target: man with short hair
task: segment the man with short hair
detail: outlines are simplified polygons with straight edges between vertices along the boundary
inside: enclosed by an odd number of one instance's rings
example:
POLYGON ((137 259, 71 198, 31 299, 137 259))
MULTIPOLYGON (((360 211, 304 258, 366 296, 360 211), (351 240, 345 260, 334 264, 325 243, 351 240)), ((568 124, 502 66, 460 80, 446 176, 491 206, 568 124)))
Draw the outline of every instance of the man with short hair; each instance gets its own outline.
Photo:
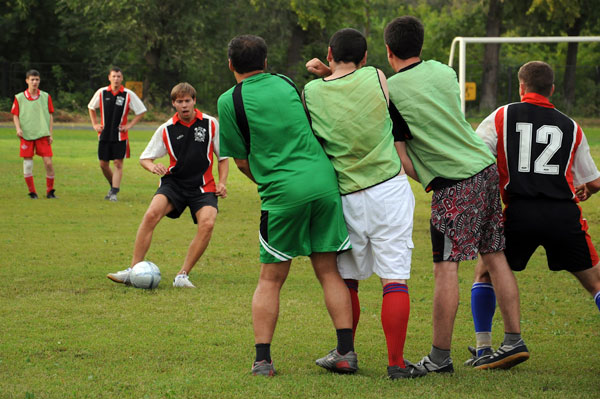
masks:
MULTIPOLYGON (((404 347, 410 310, 410 302, 407 281, 410 277, 412 248, 412 231, 415 200, 396 148, 405 144, 395 141, 392 120, 388 109, 389 98, 385 76, 382 71, 365 65, 367 57, 367 41, 359 31, 347 28, 337 31, 330 39, 327 57, 329 69, 317 59, 310 60, 306 66, 311 71, 327 77, 309 82, 304 88, 304 99, 313 123, 313 129, 336 170, 346 223, 353 249, 338 256, 338 268, 348 287, 352 299, 353 327, 355 332, 360 316, 360 305, 358 295, 359 280, 365 280, 374 273, 381 279, 383 295, 381 310, 381 321, 386 339, 388 354, 387 374, 390 379, 413 378, 427 374, 404 359, 404 347)), ((328 368, 331 359, 326 357, 316 361, 320 366, 328 368)))
POLYGON ((175 115, 157 129, 140 158, 142 167, 152 173, 162 176, 159 186, 145 214, 137 232, 131 266, 125 270, 106 275, 112 281, 129 285, 131 268, 145 258, 150 246, 154 229, 164 216, 177 219, 188 206, 193 220, 198 225, 197 232, 190 245, 182 267, 174 279, 173 286, 195 288, 189 279, 189 273, 207 248, 211 237, 218 210, 217 197, 227 198, 226 184, 228 175, 228 159, 219 155, 219 125, 216 119, 195 109, 196 97, 196 90, 189 83, 180 83, 171 90, 172 105, 177 111, 175 115), (215 182, 212 171, 214 160, 213 154, 217 156, 219 181, 215 182), (168 167, 153 161, 168 154, 170 162, 168 167))
POLYGON ((450 354, 452 335, 459 300, 458 267, 460 261, 475 259, 479 254, 489 266, 490 277, 494 283, 505 327, 504 341, 492 358, 482 361, 476 368, 510 368, 528 359, 530 355, 521 336, 519 295, 516 280, 502 251, 505 247, 497 168, 494 157, 466 120, 460 108, 460 93, 455 72, 449 67, 436 61, 422 61, 420 57, 424 38, 424 27, 416 17, 404 16, 395 19, 386 26, 384 35, 389 63, 397 74, 388 79, 390 98, 410 128, 413 138, 406 142, 407 154, 412 162, 415 174, 411 176, 419 180, 427 192, 433 190, 430 225, 433 254, 435 284, 433 306, 433 343, 430 353, 416 365, 431 372, 453 372, 454 368, 450 354))
MULTIPOLYGON (((485 118, 476 131, 497 158, 500 175, 500 188, 505 208, 506 257, 513 271, 523 271, 531 256, 540 245, 544 247, 549 268, 553 271, 565 270, 574 275, 595 300, 596 305, 600 311, 600 260, 588 233, 588 226, 577 203, 588 199, 590 195, 600 190, 600 174, 590 154, 589 146, 581 127, 569 117, 555 109, 549 98, 554 93, 554 72, 549 64, 539 61, 531 61, 520 67, 518 74, 521 102, 502 106, 485 118)), ((494 354, 491 348, 491 328, 495 307, 495 301, 487 301, 472 309, 476 333, 477 348, 470 348, 474 357, 468 361, 469 365, 476 366, 494 354)), ((494 288, 484 260, 480 259, 475 271, 475 283, 485 287, 493 293, 494 288)), ((472 290, 472 296, 478 293, 472 290)))
POLYGON ((297 256, 309 256, 316 275, 323 288, 325 302, 336 331, 338 345, 333 351, 340 356, 329 370, 342 373, 353 373, 359 368, 352 338, 352 318, 350 297, 336 267, 336 253, 350 248, 348 233, 344 222, 341 203, 334 170, 313 134, 298 91, 290 79, 282 75, 266 73, 267 45, 261 37, 243 34, 232 39, 228 47, 229 68, 233 73, 238 84, 221 95, 217 103, 222 135, 222 153, 235 159, 236 165, 246 176, 257 184, 261 202, 261 217, 259 234, 261 270, 259 280, 252 301, 252 310, 256 355, 251 371, 253 375, 273 376, 275 372, 270 350, 279 311, 279 295, 290 269, 292 259, 297 256))
POLYGON ((42 157, 46 171, 46 198, 55 200, 54 180, 55 176, 52 161, 53 155, 51 145, 53 141, 53 115, 54 110, 51 95, 39 89, 40 80, 40 73, 36 70, 32 69, 26 72, 26 81, 28 88, 15 96, 11 111, 16 129, 16 134, 20 139, 20 155, 23 159, 24 177, 29 190, 28 196, 32 199, 38 199, 33 177, 33 159, 34 153, 42 157))
POLYGON ((89 114, 93 128, 97 131, 99 140, 98 155, 100 166, 104 176, 111 187, 104 200, 117 201, 117 195, 120 190, 120 186, 123 174, 123 158, 130 158, 129 150, 128 131, 141 120, 146 110, 145 106, 135 93, 122 85, 123 77, 121 69, 117 67, 112 67, 107 78, 111 84, 107 87, 98 89, 88 104, 89 114), (128 123, 128 114, 131 109, 135 113, 135 117, 128 123), (100 108, 100 121, 98 121, 96 109, 100 108), (114 170, 109 166, 112 159, 114 170))

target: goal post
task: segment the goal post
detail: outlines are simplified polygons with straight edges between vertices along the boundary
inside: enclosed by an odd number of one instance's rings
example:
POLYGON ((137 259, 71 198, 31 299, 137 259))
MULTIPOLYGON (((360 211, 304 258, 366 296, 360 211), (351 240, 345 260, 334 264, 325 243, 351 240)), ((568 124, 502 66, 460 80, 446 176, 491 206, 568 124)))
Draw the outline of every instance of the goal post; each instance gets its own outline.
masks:
POLYGON ((461 108, 464 114, 466 110, 465 95, 466 69, 466 45, 469 43, 553 43, 568 42, 600 42, 600 36, 549 36, 547 37, 456 37, 452 40, 448 65, 452 68, 456 44, 458 43, 459 51, 459 67, 458 77, 460 90, 461 104, 461 108))

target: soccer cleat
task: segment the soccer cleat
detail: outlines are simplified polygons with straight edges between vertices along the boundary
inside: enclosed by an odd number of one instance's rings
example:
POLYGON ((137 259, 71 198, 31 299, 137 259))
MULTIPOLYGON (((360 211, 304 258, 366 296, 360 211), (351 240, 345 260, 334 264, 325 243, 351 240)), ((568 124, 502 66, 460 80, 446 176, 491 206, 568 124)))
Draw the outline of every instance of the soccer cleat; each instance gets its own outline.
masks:
POLYGON ((29 192, 28 195, 30 198, 31 199, 38 199, 38 197, 37 193, 33 192, 29 192))
POLYGON ((191 288, 196 288, 191 282, 188 275, 184 273, 182 274, 178 274, 174 279, 173 283, 173 287, 182 288, 182 287, 191 288))
POLYGON ((440 373, 453 373, 454 371, 452 360, 449 356, 441 365, 436 364, 430 359, 429 354, 421 359, 414 367, 422 371, 440 373))
POLYGON ((106 200, 110 200, 110 198, 113 193, 112 187, 108 192, 107 195, 103 198, 106 200))
POLYGON ((263 360, 258 362, 254 362, 251 371, 253 376, 261 375, 264 376, 271 377, 275 375, 276 374, 276 370, 275 369, 272 360, 270 363, 265 360, 263 360))
POLYGON ((388 378, 392 380, 398 379, 415 378, 426 376, 428 371, 419 369, 413 364, 405 359, 404 361, 405 365, 405 369, 398 366, 388 366, 387 368, 388 378))
POLYGON ((521 339, 514 345, 507 345, 503 343, 493 354, 484 358, 480 357, 473 365, 474 368, 479 369, 509 369, 529 359, 530 355, 526 346, 525 345, 523 340, 521 339))
POLYGON ((477 349, 471 346, 468 346, 468 351, 471 353, 472 357, 466 360, 464 363, 465 366, 474 366, 474 364, 484 357, 491 356, 493 353, 493 349, 490 347, 482 349, 482 352, 480 356, 477 355, 477 349))
POLYGON ((51 199, 55 199, 59 198, 55 195, 55 191, 56 190, 52 189, 47 193, 46 198, 51 199))
POLYGON ((118 201, 117 200, 117 194, 115 193, 111 193, 109 196, 109 201, 114 202, 118 201))
POLYGON ((357 355, 353 350, 349 352, 344 355, 339 354, 338 349, 333 349, 324 357, 316 360, 317 365, 326 369, 333 372, 340 373, 345 373, 349 374, 354 373, 358 370, 358 366, 357 355))
POLYGON ((117 283, 119 283, 127 285, 131 285, 130 277, 131 269, 132 268, 128 268, 128 269, 116 272, 117 273, 109 273, 106 277, 117 283))

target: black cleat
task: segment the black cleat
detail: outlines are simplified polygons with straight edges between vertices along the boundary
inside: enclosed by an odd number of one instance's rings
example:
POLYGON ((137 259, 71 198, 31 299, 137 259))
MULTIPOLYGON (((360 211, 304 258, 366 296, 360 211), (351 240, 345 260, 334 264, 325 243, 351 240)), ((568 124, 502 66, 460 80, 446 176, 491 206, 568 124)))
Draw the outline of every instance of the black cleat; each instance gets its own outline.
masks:
POLYGON ((59 198, 55 195, 55 191, 56 190, 52 189, 47 193, 46 198, 51 199, 55 199, 59 198))
POLYGON ((38 193, 33 192, 29 192, 28 195, 30 198, 31 199, 37 199, 39 198, 37 194, 38 193))

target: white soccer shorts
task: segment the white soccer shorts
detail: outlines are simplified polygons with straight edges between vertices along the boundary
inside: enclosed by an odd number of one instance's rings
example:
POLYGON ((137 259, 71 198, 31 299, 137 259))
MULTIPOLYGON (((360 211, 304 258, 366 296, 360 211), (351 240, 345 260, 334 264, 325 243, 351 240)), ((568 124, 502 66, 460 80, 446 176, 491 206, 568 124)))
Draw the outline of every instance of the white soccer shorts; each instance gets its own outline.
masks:
POLYGON ((350 194, 342 196, 343 209, 352 249, 341 254, 337 258, 339 272, 344 279, 364 280, 374 273, 381 278, 388 279, 410 279, 412 249, 414 245, 412 239, 413 220, 415 203, 415 199, 406 175, 399 175, 391 179, 372 187, 350 194))

